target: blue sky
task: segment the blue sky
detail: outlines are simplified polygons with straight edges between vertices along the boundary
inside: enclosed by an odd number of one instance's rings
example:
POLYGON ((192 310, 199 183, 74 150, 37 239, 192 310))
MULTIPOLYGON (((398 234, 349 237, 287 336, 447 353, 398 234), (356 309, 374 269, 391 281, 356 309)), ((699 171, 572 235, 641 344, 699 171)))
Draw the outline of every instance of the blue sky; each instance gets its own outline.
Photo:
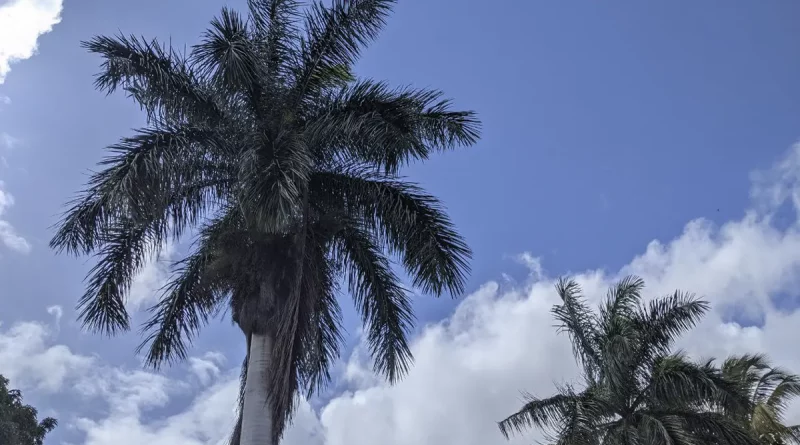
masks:
MULTIPOLYGON (((389 389, 366 371, 359 350, 345 356, 335 386, 311 411, 305 406, 288 440, 331 444, 361 442, 395 431, 395 444, 430 443, 441 435, 449 443, 500 443, 492 422, 516 407, 518 389, 549 391, 552 382, 572 372, 567 346, 550 332, 551 278, 567 272, 580 276, 588 290, 598 291, 620 274, 633 271, 645 277, 655 293, 679 287, 705 295, 718 307, 689 349, 696 354, 722 355, 743 348, 766 350, 800 372, 800 357, 779 338, 797 315, 796 274, 800 261, 795 193, 800 172, 800 59, 799 2, 650 2, 429 0, 400 2, 381 37, 365 54, 356 72, 395 84, 440 88, 462 108, 477 110, 483 122, 483 139, 474 147, 440 156, 405 172, 442 199, 475 252, 467 299, 416 300, 421 329, 415 344, 418 366, 401 386, 389 389), (374 436, 350 437, 345 427, 367 413, 376 415, 374 436), (458 411, 462 421, 432 423, 419 415, 439 416, 458 411), (440 393, 441 404, 423 411, 424 393, 440 393), (465 375, 441 383, 436 368, 465 375), (401 427, 414 424, 417 436, 401 427)), ((144 438, 152 443, 214 444, 230 425, 231 383, 244 346, 228 322, 216 323, 197 341, 195 359, 158 375, 141 369, 133 353, 136 335, 110 339, 80 333, 73 309, 91 260, 52 255, 46 246, 63 203, 81 186, 105 147, 144 122, 138 108, 121 95, 106 97, 91 86, 100 61, 79 48, 79 41, 96 34, 131 33, 167 39, 180 46, 193 44, 222 3, 214 1, 0 0, 0 241, 0 369, 35 402, 63 419, 51 442, 92 445, 144 438), (59 372, 39 376, 42 365, 59 372)), ((136 286, 140 301, 146 301, 164 277, 163 264, 153 264, 136 286)), ((358 345, 357 325, 351 325, 351 344, 358 345)))

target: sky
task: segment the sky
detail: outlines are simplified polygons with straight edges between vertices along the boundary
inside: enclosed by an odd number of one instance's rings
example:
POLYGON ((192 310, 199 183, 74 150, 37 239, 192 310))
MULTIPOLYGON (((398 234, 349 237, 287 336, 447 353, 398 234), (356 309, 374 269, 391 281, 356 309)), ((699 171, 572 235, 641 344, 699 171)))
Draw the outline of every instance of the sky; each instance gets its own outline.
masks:
MULTIPOLYGON (((456 299, 415 296, 419 325, 413 339, 415 365, 405 379, 392 388, 371 373, 354 322, 347 325, 351 346, 336 367, 335 381, 321 398, 301 403, 285 444, 344 445, 505 444, 494 423, 520 407, 522 390, 544 397, 577 374, 566 337, 555 332, 549 310, 557 298, 552 285, 561 274, 574 275, 592 301, 598 301, 608 285, 631 272, 644 278, 651 298, 680 288, 708 299, 714 309, 679 345, 695 357, 723 357, 736 352, 765 352, 779 365, 800 373, 800 353, 793 341, 800 314, 800 32, 796 25, 800 3, 791 0, 710 2, 405 0, 400 2, 381 37, 365 53, 356 73, 395 84, 441 88, 459 108, 476 110, 483 123, 483 137, 476 146, 441 155, 404 173, 441 198, 474 252, 468 293, 456 299)), ((140 341, 135 332, 111 339, 82 332, 73 310, 92 259, 57 256, 46 246, 63 205, 82 185, 104 148, 145 122, 140 110, 122 95, 104 96, 91 86, 101 60, 81 50, 79 42, 97 34, 129 33, 168 40, 180 48, 193 44, 223 4, 218 1, 0 0, 0 370, 42 413, 61 420, 47 443, 74 445, 220 445, 232 427, 238 372, 245 348, 240 333, 225 319, 211 324, 195 343, 190 359, 158 373, 142 367, 133 350, 140 341)), ((129 303, 137 321, 167 276, 167 261, 181 257, 175 248, 148 266, 135 283, 129 303)), ((533 443, 539 436, 534 431, 510 443, 533 443)), ((800 423, 800 406, 792 406, 790 417, 800 423)))

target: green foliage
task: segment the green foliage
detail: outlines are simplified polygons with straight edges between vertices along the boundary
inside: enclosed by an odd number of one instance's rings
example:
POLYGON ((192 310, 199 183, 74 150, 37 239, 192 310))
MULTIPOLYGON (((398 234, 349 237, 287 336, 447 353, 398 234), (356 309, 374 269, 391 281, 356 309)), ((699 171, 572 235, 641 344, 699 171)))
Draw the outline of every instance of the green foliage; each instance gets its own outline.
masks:
POLYGON ((740 356, 730 357, 722 365, 723 376, 741 385, 741 390, 748 394, 752 404, 751 409, 741 415, 740 420, 749 430, 752 436, 764 445, 781 445, 793 443, 800 443, 800 425, 788 426, 784 425, 784 417, 785 411, 791 399, 800 395, 800 377, 778 367, 773 367, 764 355, 756 354, 747 354, 740 356))
POLYGON ((643 280, 629 276, 612 287, 596 313, 589 309, 576 282, 561 279, 556 287, 562 302, 552 310, 561 330, 570 336, 574 354, 583 371, 584 383, 581 390, 569 385, 558 386, 556 395, 542 399, 532 396, 519 411, 498 424, 505 437, 533 426, 544 430, 549 441, 561 445, 616 445, 651 444, 655 445, 748 444, 757 443, 737 419, 752 408, 752 402, 736 383, 723 377, 723 373, 710 362, 695 363, 679 352, 670 351, 674 340, 682 333, 693 327, 708 309, 707 303, 679 291, 646 304, 642 300, 643 280))
POLYGON ((53 430, 57 425, 57 419, 48 417, 38 422, 37 418, 37 410, 32 406, 23 404, 21 391, 8 388, 8 380, 0 374, 0 444, 9 445, 42 445, 46 434, 53 430))
POLYGON ((374 80, 356 78, 352 69, 363 48, 377 37, 395 1, 391 0, 333 0, 328 7, 316 2, 304 10, 293 0, 249 0, 247 17, 226 7, 188 54, 136 36, 94 37, 83 46, 104 59, 95 86, 108 94, 121 89, 147 113, 148 125, 109 148, 109 155, 65 213, 50 246, 77 255, 94 254, 98 257, 78 306, 85 326, 108 335, 131 328, 125 301, 133 277, 168 241, 195 234, 192 253, 175 264, 174 275, 144 326, 146 362, 154 366, 185 357, 192 338, 215 315, 227 311, 247 335, 269 333, 275 336, 275 367, 270 384, 276 435, 282 433, 298 390, 314 391, 329 381, 329 370, 342 344, 338 299, 340 285, 352 296, 362 318, 376 369, 393 382, 407 370, 411 355, 406 337, 414 318, 406 291, 389 264, 396 259, 404 266, 416 287, 434 295, 463 292, 470 252, 437 199, 399 175, 404 166, 442 151, 475 143, 480 125, 472 112, 456 111, 440 91, 407 87, 393 88, 374 80))

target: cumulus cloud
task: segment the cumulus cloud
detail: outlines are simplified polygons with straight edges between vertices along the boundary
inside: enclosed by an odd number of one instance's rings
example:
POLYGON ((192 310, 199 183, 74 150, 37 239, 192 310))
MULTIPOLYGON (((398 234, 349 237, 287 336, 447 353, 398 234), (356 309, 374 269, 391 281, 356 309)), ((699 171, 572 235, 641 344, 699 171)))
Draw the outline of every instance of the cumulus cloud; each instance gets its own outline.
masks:
POLYGON ((53 333, 49 326, 36 322, 24 322, 15 324, 4 330, 0 329, 0 372, 11 380, 12 384, 39 390, 46 393, 53 393, 62 390, 66 383, 71 383, 84 374, 93 366, 95 359, 91 357, 75 354, 68 346, 58 344, 52 346, 53 333))
POLYGON ((190 370, 194 375, 204 386, 214 379, 219 376, 222 371, 221 366, 225 364, 226 360, 225 356, 218 352, 209 351, 201 357, 190 357, 188 361, 190 370))
POLYGON ((53 26, 60 22, 63 0, 11 0, 0 4, 0 84, 4 83, 13 63, 30 58, 35 54, 38 47, 38 37, 52 30, 53 26))
MULTIPOLYGON (((463 300, 448 319, 426 326, 411 345, 417 361, 406 378, 393 387, 374 377, 359 350, 347 361, 337 386, 350 389, 322 403, 316 413, 304 401, 284 441, 285 445, 371 445, 377 442, 391 445, 504 443, 495 423, 521 406, 520 390, 543 396, 553 393, 553 384, 578 377, 567 337, 556 333, 549 310, 558 300, 553 288, 554 278, 547 273, 545 260, 526 253, 518 258, 532 270, 525 284, 489 282, 463 300)), ((717 226, 703 219, 690 221, 676 238, 668 242, 654 241, 619 271, 588 270, 573 275, 593 302, 598 302, 608 286, 623 275, 634 273, 646 279, 648 295, 655 297, 679 289, 698 293, 712 303, 713 311, 678 345, 696 357, 723 357, 734 352, 762 351, 784 366, 800 373, 800 361, 792 336, 800 322, 797 285, 800 268, 800 220, 795 216, 790 224, 776 224, 776 216, 787 206, 796 206, 800 182, 800 149, 798 145, 772 169, 753 175, 753 206, 739 219, 717 226), (759 321, 751 326, 736 323, 743 311, 759 321)), ((174 406, 180 413, 169 417, 146 415, 169 404, 175 393, 185 393, 181 382, 139 371, 105 372, 92 380, 106 382, 85 393, 103 398, 109 409, 102 415, 81 417, 72 423, 82 434, 81 445, 149 443, 155 445, 221 445, 233 424, 233 410, 237 389, 236 368, 224 371, 218 356, 206 355, 189 362, 187 372, 199 377, 201 391, 188 405, 174 406)), ((513 444, 534 443, 540 435, 535 432, 511 439, 513 444)), ((0 373, 5 362, 2 353, 12 343, 0 341, 0 373)), ((795 405, 790 410, 790 420, 800 421, 800 412, 795 405)), ((54 347, 40 345, 33 350, 44 351, 54 347)), ((0 336, 17 335, 8 330, 0 336)))
POLYGON ((31 249, 31 245, 22 236, 18 235, 11 223, 4 219, 4 212, 15 203, 13 196, 4 189, 4 183, 0 180, 0 243, 7 248, 20 253, 29 253, 31 249))

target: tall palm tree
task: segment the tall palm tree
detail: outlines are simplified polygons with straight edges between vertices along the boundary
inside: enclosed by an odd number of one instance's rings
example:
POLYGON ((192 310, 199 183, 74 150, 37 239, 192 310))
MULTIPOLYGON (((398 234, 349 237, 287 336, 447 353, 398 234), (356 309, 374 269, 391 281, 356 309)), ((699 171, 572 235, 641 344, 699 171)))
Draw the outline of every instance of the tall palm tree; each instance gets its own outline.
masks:
POLYGON ((745 413, 742 419, 751 433, 762 445, 783 445, 791 443, 800 443, 800 425, 786 426, 784 420, 785 411, 791 399, 800 395, 800 377, 778 367, 773 367, 765 356, 760 354, 747 354, 728 358, 722 365, 722 372, 725 377, 742 385, 743 390, 748 394, 752 403, 751 410, 745 413))
POLYGON ((569 384, 558 386, 556 395, 542 399, 532 396, 519 411, 498 424, 504 436, 533 427, 541 428, 553 443, 567 445, 604 445, 668 444, 672 445, 719 444, 748 444, 753 442, 745 430, 729 416, 747 409, 748 399, 709 362, 696 364, 679 352, 671 352, 672 343, 683 332, 693 327, 708 309, 707 303, 679 291, 645 305, 642 301, 643 280, 629 276, 612 287, 597 313, 593 313, 586 304, 578 284, 571 280, 560 280, 556 287, 562 302, 552 310, 561 330, 569 334, 576 359, 582 369, 582 389, 569 384))
POLYGON ((363 47, 377 36, 393 6, 394 0, 335 0, 328 6, 316 2, 304 9, 295 0, 249 0, 247 17, 225 7, 189 54, 138 37, 95 37, 83 45, 105 59, 95 85, 107 94, 121 88, 148 114, 147 126, 116 144, 62 219, 50 246, 78 255, 97 254, 98 262, 89 273, 87 290, 77 305, 84 325, 108 335, 130 329, 130 318, 124 303, 133 277, 165 243, 191 233, 197 236, 190 253, 176 264, 172 278, 143 328, 147 338, 141 348, 149 365, 157 366, 186 357, 189 342, 212 316, 227 311, 246 337, 248 348, 237 440, 246 445, 276 444, 291 416, 299 390, 312 394, 329 380, 331 363, 337 359, 342 343, 338 297, 341 283, 360 311, 376 370, 393 382, 408 369, 411 356, 406 335, 414 319, 409 299, 389 260, 397 258, 417 288, 434 295, 462 293, 471 253, 436 198, 399 176, 402 167, 441 151, 475 143, 480 125, 472 112, 455 111, 438 90, 388 87, 385 83, 357 78, 351 70, 363 47))

